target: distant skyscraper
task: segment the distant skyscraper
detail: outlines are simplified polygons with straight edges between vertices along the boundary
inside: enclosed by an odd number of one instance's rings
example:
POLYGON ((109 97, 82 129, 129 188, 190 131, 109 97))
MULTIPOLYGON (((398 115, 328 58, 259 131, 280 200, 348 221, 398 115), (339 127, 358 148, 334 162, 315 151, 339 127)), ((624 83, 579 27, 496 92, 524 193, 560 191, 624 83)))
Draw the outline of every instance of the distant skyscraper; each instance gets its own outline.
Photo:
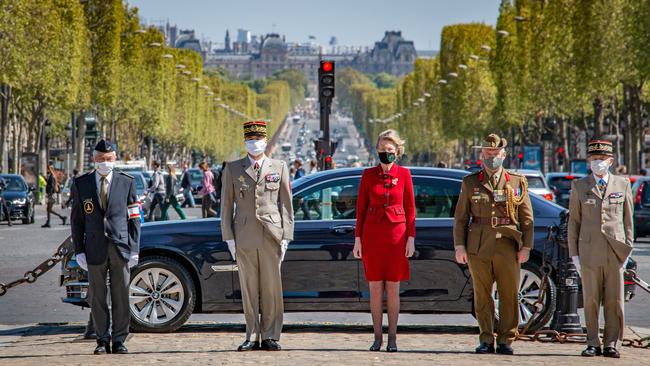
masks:
POLYGON ((241 44, 247 43, 246 44, 252 43, 251 42, 251 32, 247 30, 243 29, 238 29, 237 38, 237 42, 241 44))
POLYGON ((338 43, 337 38, 334 36, 333 35, 330 39, 329 44, 331 46, 336 46, 338 43))
POLYGON ((225 44, 224 48, 226 52, 230 52, 231 50, 230 39, 229 30, 226 30, 225 40, 225 44))

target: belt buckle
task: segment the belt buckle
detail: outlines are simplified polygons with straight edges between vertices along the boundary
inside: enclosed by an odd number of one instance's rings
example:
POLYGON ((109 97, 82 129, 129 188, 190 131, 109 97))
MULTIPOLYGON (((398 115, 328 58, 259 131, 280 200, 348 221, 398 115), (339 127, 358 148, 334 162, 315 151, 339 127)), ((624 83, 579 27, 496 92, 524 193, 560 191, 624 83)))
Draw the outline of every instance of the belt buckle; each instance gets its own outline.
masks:
POLYGON ((494 216, 492 216, 491 219, 491 225, 494 229, 498 224, 498 218, 494 216))

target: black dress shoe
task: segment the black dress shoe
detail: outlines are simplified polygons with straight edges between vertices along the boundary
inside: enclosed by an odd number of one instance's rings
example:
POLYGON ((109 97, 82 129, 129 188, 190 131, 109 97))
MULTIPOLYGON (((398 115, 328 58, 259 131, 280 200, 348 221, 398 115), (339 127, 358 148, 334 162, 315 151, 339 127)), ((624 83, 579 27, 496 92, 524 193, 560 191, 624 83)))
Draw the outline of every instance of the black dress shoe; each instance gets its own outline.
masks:
POLYGON ((580 354, 584 357, 588 357, 601 356, 602 354, 602 352, 601 347, 591 346, 587 346, 587 348, 580 354))
POLYGON ((496 353, 504 355, 513 355, 514 353, 514 351, 510 345, 504 344, 499 344, 496 349, 496 353))
POLYGON ((381 350, 382 342, 382 340, 375 340, 369 349, 370 351, 377 352, 381 350))
POLYGON ((254 342, 247 340, 241 344, 238 348, 237 351, 241 352, 245 351, 258 350, 260 349, 260 343, 256 341, 254 342))
POLYGON ((263 340, 261 346, 262 349, 268 351, 280 351, 281 347, 279 343, 275 340, 271 339, 266 339, 268 340, 263 340))
POLYGON ((113 348, 112 351, 113 354, 128 354, 128 350, 124 343, 114 343, 112 347, 113 348))
POLYGON ((493 353, 496 351, 495 350, 494 346, 495 345, 483 342, 475 349, 475 352, 479 354, 484 354, 493 353))
POLYGON ((111 349, 109 345, 109 343, 104 342, 100 342, 101 343, 98 343, 96 349, 95 347, 94 354, 97 355, 111 354, 111 349))
POLYGON ((620 354, 615 347, 605 347, 602 353, 603 356, 605 357, 616 358, 620 358, 620 354))
POLYGON ((398 351, 397 346, 396 344, 390 345, 391 344, 387 345, 386 351, 391 353, 396 352, 398 351))
POLYGON ((50 222, 48 222, 44 224, 40 227, 45 228, 49 228, 51 227, 49 223, 50 222))

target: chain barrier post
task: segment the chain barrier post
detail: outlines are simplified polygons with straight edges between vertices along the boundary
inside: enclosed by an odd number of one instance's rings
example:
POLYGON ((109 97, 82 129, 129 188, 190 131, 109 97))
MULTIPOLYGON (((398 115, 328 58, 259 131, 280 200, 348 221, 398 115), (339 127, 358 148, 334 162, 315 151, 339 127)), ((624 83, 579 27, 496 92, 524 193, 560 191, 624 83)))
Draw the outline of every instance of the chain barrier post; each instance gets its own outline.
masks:
POLYGON ((575 266, 568 252, 568 228, 569 210, 564 210, 560 216, 561 221, 556 236, 556 240, 558 248, 558 299, 558 304, 556 314, 555 329, 560 332, 570 334, 579 334, 583 332, 578 312, 579 280, 579 275, 575 266))

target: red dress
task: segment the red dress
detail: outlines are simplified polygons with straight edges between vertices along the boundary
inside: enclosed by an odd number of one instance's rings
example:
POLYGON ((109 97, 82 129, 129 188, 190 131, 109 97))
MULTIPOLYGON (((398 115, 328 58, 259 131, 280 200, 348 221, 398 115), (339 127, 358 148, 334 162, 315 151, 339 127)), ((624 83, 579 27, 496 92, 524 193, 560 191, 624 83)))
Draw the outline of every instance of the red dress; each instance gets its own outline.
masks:
POLYGON ((357 215, 356 228, 356 236, 361 238, 362 250, 362 259, 364 266, 367 281, 402 281, 410 279, 409 259, 405 256, 407 237, 415 237, 415 206, 412 179, 409 170, 394 163, 389 172, 385 174, 380 165, 365 170, 361 179, 356 210, 357 215))

